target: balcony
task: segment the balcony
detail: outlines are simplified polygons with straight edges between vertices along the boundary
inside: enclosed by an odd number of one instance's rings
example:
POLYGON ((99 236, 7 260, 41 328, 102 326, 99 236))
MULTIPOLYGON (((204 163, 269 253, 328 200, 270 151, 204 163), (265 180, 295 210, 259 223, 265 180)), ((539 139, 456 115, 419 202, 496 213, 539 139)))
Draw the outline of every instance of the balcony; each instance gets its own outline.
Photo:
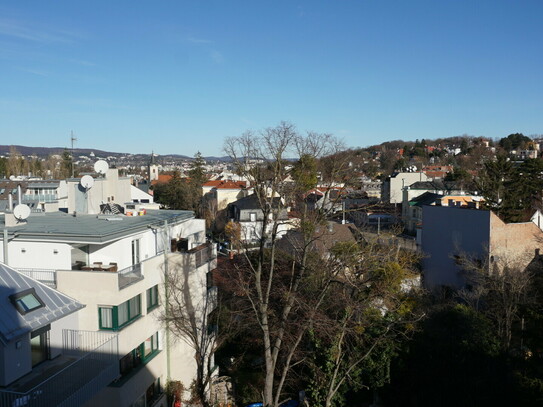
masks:
POLYGON ((142 263, 138 263, 136 264, 118 271, 118 282, 120 290, 129 286, 143 279, 142 268, 142 263))
POLYGON ((119 375, 118 350, 117 336, 98 332, 63 330, 63 344, 62 355, 53 360, 45 362, 7 388, 0 390, 0 405, 15 407, 44 407, 51 406, 74 407, 82 405, 104 388, 119 375))
POLYGON ((175 252, 186 258, 183 261, 184 264, 187 264, 193 267, 198 268, 204 265, 209 264, 209 270, 216 268, 216 258, 217 256, 216 247, 212 242, 208 242, 197 246, 192 249, 175 252))
POLYGON ((55 194, 34 194, 32 195, 23 195, 22 197, 22 201, 25 202, 42 202, 47 203, 54 202, 58 201, 58 196, 55 194))
POLYGON ((44 269, 22 268, 17 268, 16 270, 23 274, 40 282, 52 288, 57 288, 56 270, 52 269, 44 269))
MULTIPOLYGON (((117 271, 117 264, 103 265, 95 263, 91 265, 79 267, 73 272, 100 272, 109 274, 112 273, 117 273, 118 287, 121 290, 143 279, 142 268, 142 262, 117 271)), ((17 268, 17 271, 46 285, 52 288, 57 288, 57 270, 50 269, 17 268)))

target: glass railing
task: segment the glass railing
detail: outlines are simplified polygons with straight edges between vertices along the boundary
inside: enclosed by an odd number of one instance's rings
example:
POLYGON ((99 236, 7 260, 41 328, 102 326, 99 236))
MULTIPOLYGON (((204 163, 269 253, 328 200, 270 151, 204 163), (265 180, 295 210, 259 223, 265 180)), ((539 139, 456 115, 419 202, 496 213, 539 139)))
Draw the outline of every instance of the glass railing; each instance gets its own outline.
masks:
POLYGON ((23 202, 53 202, 58 201, 58 197, 55 193, 55 195, 45 194, 35 194, 31 195, 23 195, 22 198, 23 202))

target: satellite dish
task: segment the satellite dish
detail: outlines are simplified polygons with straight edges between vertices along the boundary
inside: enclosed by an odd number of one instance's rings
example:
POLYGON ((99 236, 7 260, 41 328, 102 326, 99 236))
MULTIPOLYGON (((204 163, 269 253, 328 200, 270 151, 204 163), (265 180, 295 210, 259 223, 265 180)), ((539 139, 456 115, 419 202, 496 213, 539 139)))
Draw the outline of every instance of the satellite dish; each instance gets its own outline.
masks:
POLYGON ((89 175, 85 175, 81 178, 80 182, 81 186, 87 190, 91 188, 92 187, 94 183, 94 179, 89 175))
POLYGON ((21 220, 27 219, 31 212, 31 211, 29 206, 24 204, 19 204, 14 208, 13 213, 16 219, 21 220))
POLYGON ((102 175, 106 173, 109 168, 109 166, 107 162, 103 160, 98 160, 94 165, 94 169, 96 173, 102 174, 102 175))

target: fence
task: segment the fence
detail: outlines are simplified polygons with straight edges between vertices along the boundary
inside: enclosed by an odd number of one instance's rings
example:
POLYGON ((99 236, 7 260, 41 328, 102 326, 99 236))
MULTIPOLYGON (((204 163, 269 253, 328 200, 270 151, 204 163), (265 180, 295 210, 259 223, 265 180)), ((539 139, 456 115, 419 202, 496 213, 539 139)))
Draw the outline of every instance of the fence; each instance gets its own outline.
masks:
POLYGON ((41 282, 46 285, 52 288, 57 288, 56 270, 52 269, 44 269, 22 268, 17 268, 16 270, 25 275, 36 280, 41 282))

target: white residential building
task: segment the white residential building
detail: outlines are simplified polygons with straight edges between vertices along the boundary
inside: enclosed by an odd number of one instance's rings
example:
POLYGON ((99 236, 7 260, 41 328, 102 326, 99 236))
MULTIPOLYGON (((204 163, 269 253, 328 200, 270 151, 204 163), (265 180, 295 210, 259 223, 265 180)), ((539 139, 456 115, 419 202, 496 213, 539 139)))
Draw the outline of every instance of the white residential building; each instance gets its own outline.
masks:
MULTIPOLYGON (((205 239, 205 220, 195 219, 191 211, 148 210, 144 216, 97 215, 92 206, 100 200, 117 192, 108 191, 105 185, 94 190, 93 204, 80 209, 88 209, 89 214, 76 211, 68 213, 59 212, 32 214, 24 221, 14 222, 10 213, 0 217, 0 226, 3 230, 0 261, 78 301, 85 306, 79 313, 79 329, 100 334, 116 334, 118 339, 118 352, 116 356, 117 375, 84 406, 167 406, 162 389, 168 380, 181 381, 187 389, 195 377, 194 349, 168 332, 162 320, 167 289, 166 272, 187 274, 194 307, 205 316, 212 311, 213 302, 208 300, 216 291, 207 285, 207 274, 216 267, 216 250, 205 239)), ((69 205, 81 205, 82 201, 72 200, 69 205)), ((75 183, 69 182, 72 188, 76 188, 75 183)))
POLYGON ((383 190, 382 199, 386 202, 393 204, 397 204, 402 203, 403 197, 402 189, 418 181, 427 181, 428 179, 427 175, 422 171, 420 172, 402 172, 396 173, 387 178, 383 184, 383 190))

